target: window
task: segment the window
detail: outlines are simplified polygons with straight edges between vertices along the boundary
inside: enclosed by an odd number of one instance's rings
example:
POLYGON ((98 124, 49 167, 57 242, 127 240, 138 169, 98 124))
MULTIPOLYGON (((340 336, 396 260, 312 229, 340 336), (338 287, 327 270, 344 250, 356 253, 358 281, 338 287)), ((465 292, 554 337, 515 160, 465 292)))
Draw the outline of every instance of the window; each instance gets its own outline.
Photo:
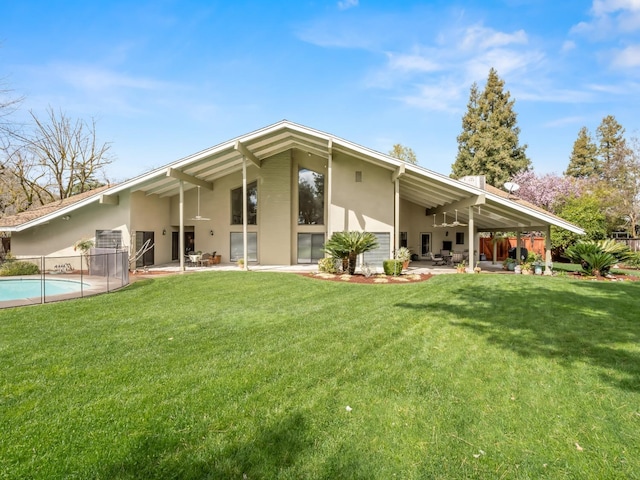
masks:
POLYGON ((407 232, 400 232, 400 247, 408 247, 408 237, 407 232))
POLYGON ((122 234, 121 230, 96 230, 96 241, 95 248, 113 248, 118 249, 122 248, 122 234))
POLYGON ((314 263, 323 258, 325 254, 323 250, 325 237, 323 233, 298 233, 298 263, 302 264, 309 263, 314 263))
POLYGON ((373 267, 382 267, 384 260, 389 258, 390 252, 390 245, 391 235, 388 233, 378 233, 372 232, 375 236, 378 242, 378 247, 363 254, 363 262, 373 267))
MULTIPOLYGON (((244 257, 243 233, 239 232, 231 232, 231 239, 230 260, 234 262, 244 257)), ((257 261, 257 232, 248 232, 247 237, 248 261, 257 261)))
MULTIPOLYGON (((231 225, 243 225, 243 205, 242 196, 243 188, 242 187, 231 190, 231 225)), ((254 182, 247 184, 247 212, 248 216, 247 223, 251 225, 257 225, 257 182, 254 182)))
POLYGON ((464 245, 465 241, 464 240, 464 232, 456 232, 456 244, 459 245, 464 245))
POLYGON ((298 225, 324 225, 324 175, 307 169, 301 168, 299 171, 298 197, 299 203, 298 225))

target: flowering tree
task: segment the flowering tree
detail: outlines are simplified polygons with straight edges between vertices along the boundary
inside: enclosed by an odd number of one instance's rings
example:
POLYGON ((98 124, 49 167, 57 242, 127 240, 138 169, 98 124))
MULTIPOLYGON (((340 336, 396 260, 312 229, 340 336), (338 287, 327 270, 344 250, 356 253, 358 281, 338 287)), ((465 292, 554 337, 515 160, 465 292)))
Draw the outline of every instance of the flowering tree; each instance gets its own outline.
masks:
POLYGON ((511 181, 519 185, 520 189, 517 192, 517 196, 524 200, 549 211, 555 213, 560 206, 570 198, 575 197, 579 197, 589 185, 588 180, 565 176, 559 176, 555 174, 545 174, 540 176, 536 175, 534 171, 530 170, 516 174, 512 177, 511 181))

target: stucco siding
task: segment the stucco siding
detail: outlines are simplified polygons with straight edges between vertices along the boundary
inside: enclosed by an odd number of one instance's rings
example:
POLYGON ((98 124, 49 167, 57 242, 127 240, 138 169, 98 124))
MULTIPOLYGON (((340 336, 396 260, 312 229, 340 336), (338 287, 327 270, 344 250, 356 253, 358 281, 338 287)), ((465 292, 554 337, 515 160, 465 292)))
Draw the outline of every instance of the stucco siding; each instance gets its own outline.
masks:
POLYGON ((290 152, 285 152, 264 160, 259 171, 258 190, 258 222, 259 226, 258 245, 260 263, 265 264, 285 265, 291 263, 291 201, 292 197, 291 180, 291 157, 290 152))
POLYGON ((393 236, 394 220, 394 185, 391 179, 391 171, 362 161, 341 155, 337 155, 333 162, 331 231, 343 231, 356 230, 374 232, 388 232, 393 236))
POLYGON ((57 218, 48 223, 31 228, 25 231, 12 233, 11 249, 14 256, 77 256, 80 252, 74 251, 73 245, 80 240, 85 239, 95 240, 96 230, 122 230, 123 247, 129 247, 129 209, 130 205, 128 193, 121 193, 118 205, 101 204, 96 202, 73 212, 68 220, 57 218))

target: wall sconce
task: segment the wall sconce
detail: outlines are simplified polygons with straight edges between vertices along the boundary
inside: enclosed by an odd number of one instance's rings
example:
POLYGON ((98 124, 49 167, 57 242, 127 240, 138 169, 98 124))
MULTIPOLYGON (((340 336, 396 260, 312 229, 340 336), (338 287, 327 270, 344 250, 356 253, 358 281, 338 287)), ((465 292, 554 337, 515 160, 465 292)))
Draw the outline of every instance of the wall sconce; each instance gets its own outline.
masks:
POLYGON ((163 228, 162 233, 163 236, 166 235, 166 229, 164 229, 163 228))
POLYGON ((71 218, 70 215, 65 215, 60 218, 64 221, 68 221, 71 218))
POLYGON ((445 237, 446 235, 448 237, 449 232, 447 230, 445 233, 445 237))
POLYGON ((214 231, 212 230, 210 230, 209 234, 210 232, 210 236, 213 236, 214 235, 214 231))

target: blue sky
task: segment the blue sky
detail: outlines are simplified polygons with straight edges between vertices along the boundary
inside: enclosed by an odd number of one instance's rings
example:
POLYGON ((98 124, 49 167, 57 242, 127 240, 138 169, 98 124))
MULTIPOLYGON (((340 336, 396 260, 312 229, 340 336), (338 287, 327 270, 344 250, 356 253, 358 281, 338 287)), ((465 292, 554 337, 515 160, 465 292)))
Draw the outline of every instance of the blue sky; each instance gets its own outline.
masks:
POLYGON ((243 134, 284 119, 325 131, 385 153, 397 142, 414 149, 421 166, 448 175, 457 152, 457 141, 473 81, 483 88, 490 68, 494 66, 514 100, 523 143, 537 173, 563 173, 580 127, 586 126, 593 136, 603 117, 613 114, 629 136, 635 136, 640 125, 640 0, 549 1, 545 0, 426 1, 312 0, 282 1, 67 1, 0 0, 0 79, 25 100, 15 119, 24 118, 29 109, 43 116, 48 105, 74 118, 96 119, 99 140, 111 142, 116 161, 108 169, 110 180, 120 181, 243 134))

